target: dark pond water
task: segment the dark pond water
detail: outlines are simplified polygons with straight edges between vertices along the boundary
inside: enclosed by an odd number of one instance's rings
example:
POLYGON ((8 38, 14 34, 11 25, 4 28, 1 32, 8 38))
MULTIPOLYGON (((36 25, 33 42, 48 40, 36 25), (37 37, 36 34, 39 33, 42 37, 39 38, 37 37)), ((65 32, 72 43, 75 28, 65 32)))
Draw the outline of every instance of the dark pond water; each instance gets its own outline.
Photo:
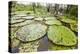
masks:
POLYGON ((47 51, 48 49, 48 44, 49 46, 47 34, 40 40, 39 44, 40 42, 38 49, 38 51, 47 51))

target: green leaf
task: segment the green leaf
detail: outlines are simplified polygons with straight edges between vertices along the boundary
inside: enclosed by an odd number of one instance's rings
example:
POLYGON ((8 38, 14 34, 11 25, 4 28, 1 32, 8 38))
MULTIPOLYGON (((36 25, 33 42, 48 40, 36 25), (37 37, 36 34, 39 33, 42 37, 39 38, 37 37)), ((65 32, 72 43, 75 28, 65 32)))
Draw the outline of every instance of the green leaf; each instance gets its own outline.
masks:
POLYGON ((52 44, 51 46, 50 44, 48 50, 51 50, 49 51, 54 50, 66 50, 75 49, 77 47, 75 46, 64 46, 52 44))
POLYGON ((54 17, 47 17, 43 19, 47 20, 45 21, 50 20, 56 20, 56 18, 54 17))
POLYGON ((44 19, 40 17, 37 18, 36 18, 33 20, 41 21, 44 19))
POLYGON ((58 25, 62 25, 60 21, 56 20, 49 20, 45 22, 45 24, 50 25, 55 25, 53 24, 58 25))
POLYGON ((50 25, 54 25, 54 24, 58 25, 62 25, 61 22, 54 17, 49 17, 44 19, 46 20, 45 24, 50 25))
POLYGON ((75 23, 77 21, 70 19, 62 19, 60 20, 66 23, 75 23))
POLYGON ((18 23, 12 24, 11 23, 11 27, 21 27, 25 26, 34 22, 34 20, 26 20, 26 21, 18 23))
POLYGON ((60 45, 71 46, 76 44, 77 42, 77 38, 73 32, 68 28, 64 26, 60 26, 52 25, 54 26, 49 26, 48 34, 48 38, 54 43, 60 45))

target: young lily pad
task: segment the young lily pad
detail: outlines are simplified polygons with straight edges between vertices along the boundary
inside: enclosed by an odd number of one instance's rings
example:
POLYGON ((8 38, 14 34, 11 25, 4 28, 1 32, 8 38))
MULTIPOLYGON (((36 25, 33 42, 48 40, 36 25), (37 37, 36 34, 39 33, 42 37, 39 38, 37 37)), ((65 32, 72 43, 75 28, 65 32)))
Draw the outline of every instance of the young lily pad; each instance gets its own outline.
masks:
POLYGON ((76 44, 77 42, 77 38, 73 32, 68 28, 64 26, 60 26, 52 25, 54 26, 49 26, 48 34, 48 38, 54 43, 60 45, 71 46, 76 44))
POLYGON ((30 24, 23 27, 18 30, 17 30, 16 34, 17 38, 21 40, 22 41, 26 42, 27 41, 32 41, 40 38, 45 35, 47 27, 44 25, 40 23, 36 22, 31 24, 30 24))

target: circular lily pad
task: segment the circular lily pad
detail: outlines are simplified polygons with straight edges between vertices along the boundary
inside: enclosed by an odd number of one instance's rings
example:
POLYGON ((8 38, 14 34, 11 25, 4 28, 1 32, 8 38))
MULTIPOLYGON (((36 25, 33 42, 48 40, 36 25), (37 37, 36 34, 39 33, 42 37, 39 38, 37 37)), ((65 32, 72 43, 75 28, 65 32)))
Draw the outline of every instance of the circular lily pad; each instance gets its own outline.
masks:
POLYGON ((37 18, 36 18, 33 20, 41 21, 44 19, 40 17, 37 18))
POLYGON ((53 24, 58 25, 62 25, 60 21, 56 20, 47 20, 45 23, 45 24, 50 25, 55 25, 53 24))
POLYGON ((34 20, 26 20, 26 21, 19 23, 11 24, 11 27, 20 27, 30 24, 34 22, 34 20))
POLYGON ((77 38, 73 32, 68 28, 64 26, 60 26, 52 25, 54 26, 49 26, 48 34, 48 38, 54 43, 60 45, 71 46, 76 44, 77 42, 77 38))
POLYGON ((44 18, 44 20, 56 20, 56 18, 54 17, 48 17, 44 18))
POLYGON ((40 23, 36 22, 31 24, 30 24, 23 27, 18 30, 17 30, 16 34, 17 38, 21 40, 22 41, 26 42, 27 41, 32 41, 40 38, 45 35, 47 27, 44 25, 40 23))
POLYGON ((23 13, 22 14, 20 13, 14 16, 17 17, 26 17, 27 15, 23 13))
POLYGON ((52 51, 53 50, 66 50, 75 49, 77 47, 73 46, 64 46, 52 44, 53 45, 49 45, 48 50, 52 51))
POLYGON ((74 23, 77 22, 71 19, 62 19, 60 20, 66 23, 74 23))
POLYGON ((11 22, 9 23, 13 24, 22 22, 26 21, 24 19, 14 20, 15 19, 11 20, 11 22))
POLYGON ((47 17, 49 18, 44 18, 45 22, 45 24, 50 25, 54 25, 54 24, 58 25, 62 25, 61 22, 54 17, 47 17))
POLYGON ((33 16, 28 16, 24 17, 21 17, 27 19, 32 19, 36 17, 33 16))

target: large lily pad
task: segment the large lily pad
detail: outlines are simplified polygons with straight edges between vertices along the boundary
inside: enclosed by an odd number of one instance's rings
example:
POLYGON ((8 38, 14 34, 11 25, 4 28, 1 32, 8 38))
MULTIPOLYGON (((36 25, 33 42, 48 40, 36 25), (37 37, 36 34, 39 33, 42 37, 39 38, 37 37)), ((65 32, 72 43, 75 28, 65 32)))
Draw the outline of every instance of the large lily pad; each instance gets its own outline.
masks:
POLYGON ((56 18, 54 17, 47 17, 43 19, 47 20, 45 21, 50 20, 56 20, 56 18))
POLYGON ((34 22, 34 20, 26 20, 26 21, 19 23, 11 24, 11 27, 20 27, 30 24, 34 22))
POLYGON ((10 23, 13 24, 23 22, 25 21, 25 19, 21 19, 17 20, 12 19, 10 23))
POLYGON ((53 45, 49 45, 48 50, 51 50, 49 51, 54 50, 66 50, 75 49, 77 47, 75 46, 64 46, 52 44, 53 45))
POLYGON ((40 17, 37 18, 36 18, 33 20, 41 21, 44 19, 40 17))
POLYGON ((58 25, 62 25, 60 21, 56 20, 49 20, 45 22, 45 24, 50 25, 55 25, 53 24, 58 25))
POLYGON ((45 24, 50 25, 54 25, 54 24, 58 25, 62 25, 61 22, 54 17, 50 17, 46 18, 43 19, 47 20, 45 22, 45 24))
POLYGON ((36 22, 31 24, 30 24, 23 27, 16 32, 16 34, 17 38, 21 40, 22 41, 26 42, 27 41, 32 41, 40 38, 45 35, 47 27, 44 25, 40 23, 36 22))
POLYGON ((21 17, 27 19, 32 19, 36 17, 33 16, 28 16, 24 17, 21 17))
POLYGON ((73 32, 68 28, 64 26, 60 26, 52 25, 54 26, 50 26, 48 32, 48 38, 54 43, 60 45, 71 46, 76 44, 77 42, 77 38, 73 32))
POLYGON ((27 15, 23 13, 18 13, 20 14, 16 14, 15 17, 26 17, 27 15))
POLYGON ((77 21, 70 19, 62 19, 60 20, 66 23, 75 23, 77 21))

